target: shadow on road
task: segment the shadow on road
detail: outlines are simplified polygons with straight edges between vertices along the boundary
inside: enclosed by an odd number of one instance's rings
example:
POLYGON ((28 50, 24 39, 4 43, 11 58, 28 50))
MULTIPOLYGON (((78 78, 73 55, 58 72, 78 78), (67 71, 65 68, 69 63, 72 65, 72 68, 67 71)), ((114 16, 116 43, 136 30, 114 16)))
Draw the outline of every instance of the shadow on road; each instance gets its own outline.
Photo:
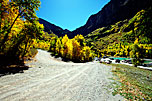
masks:
POLYGON ((24 60, 19 60, 11 57, 1 56, 0 57, 0 77, 7 75, 19 73, 23 73, 25 71, 23 70, 27 70, 30 68, 26 66, 25 67, 24 60))

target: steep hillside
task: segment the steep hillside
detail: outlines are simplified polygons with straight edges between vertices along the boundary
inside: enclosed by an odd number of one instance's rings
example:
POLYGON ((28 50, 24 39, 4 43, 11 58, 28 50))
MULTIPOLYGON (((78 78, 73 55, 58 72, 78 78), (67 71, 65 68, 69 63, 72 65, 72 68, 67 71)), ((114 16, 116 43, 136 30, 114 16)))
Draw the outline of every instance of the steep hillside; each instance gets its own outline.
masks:
MULTIPOLYGON (((111 26, 104 27, 97 29, 89 34, 84 38, 86 38, 88 42, 98 43, 100 44, 100 48, 106 48, 106 46, 115 42, 115 43, 119 43, 123 41, 124 42, 129 43, 133 43, 137 37, 138 39, 139 37, 139 43, 144 44, 151 44, 152 42, 152 18, 151 20, 152 13, 151 8, 147 10, 142 10, 137 13, 132 19, 128 20, 120 21, 114 24, 115 25, 109 25, 111 26)), ((97 44, 94 46, 98 46, 97 44)))
MULTIPOLYGON (((123 46, 122 48, 128 46, 129 46, 134 43, 135 40, 138 39, 138 43, 145 47, 146 50, 147 48, 147 54, 152 54, 152 18, 151 20, 152 12, 152 8, 150 8, 148 9, 139 11, 132 19, 128 20, 120 21, 114 24, 115 25, 110 25, 106 27, 99 28, 92 32, 86 36, 85 37, 89 46, 93 46, 91 47, 96 51, 100 50, 104 51, 110 47, 112 48, 110 49, 115 49, 116 46, 120 46, 119 48, 122 50, 120 47, 123 46)), ((147 55, 147 57, 152 58, 151 55, 147 55)), ((124 54, 123 56, 125 56, 124 54)))
POLYGON ((86 35, 95 30, 99 28, 107 26, 115 23, 119 21, 123 21, 123 20, 132 18, 137 12, 152 5, 152 4, 151 0, 111 0, 103 9, 96 14, 95 14, 90 17, 85 25, 75 30, 71 33, 71 37, 73 37, 77 34, 81 34, 86 35))
POLYGON ((47 21, 41 18, 39 18, 40 25, 41 24, 45 25, 44 26, 44 31, 49 33, 53 33, 52 32, 58 36, 61 37, 59 36, 64 36, 65 34, 69 34, 70 32, 70 31, 66 29, 64 30, 58 26, 55 25, 50 23, 50 22, 47 21))

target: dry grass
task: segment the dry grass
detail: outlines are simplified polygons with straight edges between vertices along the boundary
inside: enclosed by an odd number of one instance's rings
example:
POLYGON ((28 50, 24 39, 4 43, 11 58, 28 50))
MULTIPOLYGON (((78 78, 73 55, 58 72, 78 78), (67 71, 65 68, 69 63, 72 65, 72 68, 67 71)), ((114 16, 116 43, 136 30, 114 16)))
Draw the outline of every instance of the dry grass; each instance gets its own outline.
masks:
POLYGON ((120 65, 112 64, 114 66, 113 70, 112 70, 115 75, 117 75, 117 76, 119 79, 114 78, 122 84, 119 86, 117 86, 117 87, 113 93, 114 95, 119 93, 119 94, 123 96, 128 100, 133 101, 144 100, 149 101, 149 100, 151 101, 152 99, 152 71, 148 71, 148 70, 141 69, 134 67, 124 65, 120 65))

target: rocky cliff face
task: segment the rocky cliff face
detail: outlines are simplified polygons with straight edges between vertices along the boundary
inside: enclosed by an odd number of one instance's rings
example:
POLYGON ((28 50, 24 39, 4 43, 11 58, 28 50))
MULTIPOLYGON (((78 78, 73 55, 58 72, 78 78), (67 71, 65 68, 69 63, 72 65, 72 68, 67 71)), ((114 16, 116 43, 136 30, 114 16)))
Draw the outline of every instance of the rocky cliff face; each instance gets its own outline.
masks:
POLYGON ((71 33, 70 37, 74 37, 77 34, 81 34, 86 35, 98 28, 104 27, 115 23, 119 21, 122 21, 123 20, 132 18, 136 13, 142 9, 144 9, 151 6, 152 4, 151 0, 112 0, 106 5, 105 5, 103 9, 96 14, 95 14, 91 16, 90 17, 85 25, 75 30, 71 33))
POLYGON ((45 25, 44 26, 44 31, 49 33, 53 33, 52 32, 58 36, 61 37, 59 36, 64 36, 66 34, 72 33, 70 31, 66 29, 64 30, 58 26, 55 25, 50 23, 50 22, 47 21, 41 18, 39 18, 40 25, 41 24, 45 25))

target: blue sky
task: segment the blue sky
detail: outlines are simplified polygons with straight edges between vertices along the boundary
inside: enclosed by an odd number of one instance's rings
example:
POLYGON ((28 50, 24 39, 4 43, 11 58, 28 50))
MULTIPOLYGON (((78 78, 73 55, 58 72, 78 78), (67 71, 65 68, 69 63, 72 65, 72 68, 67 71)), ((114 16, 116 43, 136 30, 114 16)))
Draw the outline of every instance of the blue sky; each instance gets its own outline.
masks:
POLYGON ((106 4, 111 0, 41 0, 41 6, 37 12, 37 16, 40 18, 42 18, 58 26, 59 26, 64 29, 74 30, 79 27, 85 24, 90 16, 98 12, 103 8, 105 4, 106 4))

